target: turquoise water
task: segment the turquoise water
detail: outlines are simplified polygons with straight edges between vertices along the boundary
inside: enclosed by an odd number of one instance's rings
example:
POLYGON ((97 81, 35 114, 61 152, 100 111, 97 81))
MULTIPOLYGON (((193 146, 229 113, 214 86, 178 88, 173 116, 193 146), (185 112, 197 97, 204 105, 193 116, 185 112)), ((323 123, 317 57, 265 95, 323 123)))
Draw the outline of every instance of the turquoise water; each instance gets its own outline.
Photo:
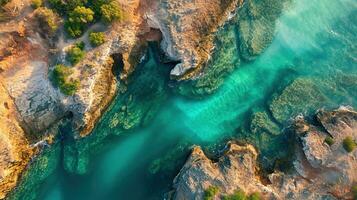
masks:
MULTIPOLYGON (((289 137, 270 130, 256 131, 249 129, 256 112, 266 113, 271 126, 277 127, 278 131, 288 123, 289 119, 299 113, 308 113, 320 107, 335 107, 342 104, 357 107, 357 101, 357 37, 357 2, 353 0, 297 0, 288 5, 276 22, 275 35, 270 45, 254 61, 237 63, 236 69, 226 77, 221 87, 213 94, 200 99, 192 99, 181 96, 173 91, 174 84, 167 79, 171 65, 162 64, 157 55, 157 46, 151 45, 146 62, 139 67, 132 84, 124 94, 119 94, 108 111, 99 123, 89 138, 79 142, 66 139, 61 143, 62 151, 58 157, 60 161, 53 173, 41 184, 37 198, 46 200, 75 199, 162 199, 165 192, 169 191, 173 178, 178 172, 189 152, 189 147, 193 144, 201 144, 210 152, 215 154, 215 148, 231 138, 235 138, 249 141, 258 147, 262 154, 262 159, 272 160, 275 156, 283 155, 289 150, 283 145, 289 137)), ((239 57, 239 51, 234 55, 239 57)), ((225 46, 223 50, 231 48, 225 46)))

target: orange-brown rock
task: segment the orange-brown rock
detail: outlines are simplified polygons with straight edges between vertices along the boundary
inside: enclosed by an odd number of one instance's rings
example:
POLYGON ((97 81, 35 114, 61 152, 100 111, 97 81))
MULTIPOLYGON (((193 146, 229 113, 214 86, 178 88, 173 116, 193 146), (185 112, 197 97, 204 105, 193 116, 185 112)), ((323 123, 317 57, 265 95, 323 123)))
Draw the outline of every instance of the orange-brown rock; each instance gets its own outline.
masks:
POLYGON ((163 35, 163 40, 161 46, 168 56, 172 59, 180 62, 171 72, 171 76, 177 79, 186 79, 193 78, 198 75, 202 71, 200 71, 211 55, 214 45, 213 41, 215 32, 236 12, 238 7, 243 4, 243 0, 213 0, 209 1, 205 0, 163 0, 159 2, 157 9, 147 13, 148 22, 152 28, 160 29, 163 35))
POLYGON ((0 149, 0 199, 4 198, 7 193, 15 186, 19 177, 21 173, 25 168, 29 162, 34 152, 27 139, 25 133, 21 127, 17 120, 18 113, 14 104, 12 100, 5 89, 0 82, 0 149))
POLYGON ((242 190, 249 194, 255 192, 259 192, 264 199, 346 199, 353 199, 351 189, 357 180, 357 149, 349 153, 343 147, 342 142, 348 135, 357 141, 357 113, 350 108, 342 107, 340 109, 332 111, 318 111, 317 118, 320 125, 314 125, 307 122, 301 117, 298 118, 296 123, 303 124, 308 128, 302 129, 297 126, 296 132, 297 136, 301 142, 296 149, 296 157, 294 163, 294 168, 291 172, 283 173, 277 171, 268 175, 270 183, 265 185, 255 173, 257 154, 255 148, 249 145, 242 146, 232 143, 228 144, 223 155, 216 161, 209 159, 199 147, 195 147, 186 163, 175 179, 173 186, 175 190, 173 199, 203 199, 205 190, 212 186, 218 187, 220 192, 215 198, 220 200, 223 196, 231 194, 238 190, 242 190), (333 137, 334 142, 331 146, 324 141, 327 136, 333 137))

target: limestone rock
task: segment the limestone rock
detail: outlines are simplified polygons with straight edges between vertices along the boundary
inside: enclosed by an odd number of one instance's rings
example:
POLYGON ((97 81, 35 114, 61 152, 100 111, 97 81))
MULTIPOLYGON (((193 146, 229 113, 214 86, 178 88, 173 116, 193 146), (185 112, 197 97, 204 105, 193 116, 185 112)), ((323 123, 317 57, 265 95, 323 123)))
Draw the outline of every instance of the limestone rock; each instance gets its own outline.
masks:
POLYGON ((219 187, 221 192, 227 194, 232 194, 236 189, 241 189, 247 192, 259 192, 263 194, 267 197, 272 197, 276 196, 273 191, 262 184, 256 174, 256 166, 257 153, 254 147, 250 145, 240 146, 233 143, 229 143, 225 152, 224 155, 219 158, 218 162, 214 162, 208 158, 205 155, 200 147, 194 147, 190 156, 186 163, 174 181, 175 194, 174 199, 203 199, 204 191, 210 186, 215 186, 219 187))
POLYGON ((214 0, 210 1, 200 0, 165 0, 160 2, 156 13, 151 13, 147 15, 151 25, 155 26, 154 28, 160 29, 163 35, 162 48, 171 59, 180 62, 171 72, 171 75, 179 79, 187 79, 195 77, 199 71, 199 70, 208 59, 212 52, 213 46, 213 38, 219 27, 223 25, 242 3, 242 0, 214 0))
POLYGON ((5 90, 1 83, 0 86, 0 143, 0 199, 4 198, 5 196, 16 184, 20 174, 25 168, 34 152, 33 148, 30 145, 23 130, 17 120, 17 112, 12 100, 5 90))
POLYGON ((218 187, 220 192, 217 197, 221 198, 232 193, 237 190, 242 190, 248 193, 259 192, 264 199, 352 199, 351 189, 357 180, 357 150, 347 153, 342 146, 342 140, 347 136, 352 136, 356 141, 357 133, 357 113, 349 108, 344 107, 333 111, 326 111, 320 110, 317 114, 317 118, 321 126, 311 124, 299 116, 297 122, 309 127, 305 129, 297 128, 296 134, 301 141, 301 145, 297 145, 296 149, 294 165, 294 170, 286 173, 276 171, 268 176, 270 183, 265 185, 255 173, 256 165, 257 153, 253 146, 249 145, 240 146, 232 143, 228 143, 224 154, 215 162, 207 157, 199 147, 194 147, 190 157, 175 179, 173 185, 175 193, 173 199, 203 199, 205 190, 212 186, 218 187), (324 141, 327 135, 333 136, 335 143, 329 147, 324 141))

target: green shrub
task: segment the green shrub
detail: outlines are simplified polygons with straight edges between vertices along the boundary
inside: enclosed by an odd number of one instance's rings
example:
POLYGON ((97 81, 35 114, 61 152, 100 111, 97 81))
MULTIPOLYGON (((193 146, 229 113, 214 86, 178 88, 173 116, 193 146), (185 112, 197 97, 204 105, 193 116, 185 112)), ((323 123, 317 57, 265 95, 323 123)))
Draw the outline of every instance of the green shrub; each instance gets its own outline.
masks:
POLYGON ((0 6, 3 6, 12 0, 0 0, 0 6))
POLYGON ((212 200, 219 192, 219 188, 215 186, 211 186, 207 188, 204 193, 204 200, 212 200))
POLYGON ((85 54, 84 47, 84 43, 81 42, 76 44, 67 51, 67 55, 66 59, 73 65, 77 64, 79 62, 84 58, 85 54))
POLYGON ((37 9, 36 8, 35 15, 39 22, 40 29, 47 34, 50 35, 54 34, 58 29, 58 24, 60 20, 58 15, 57 14, 53 12, 53 10, 43 7, 41 7, 37 9))
POLYGON ((357 199, 357 185, 352 186, 352 189, 351 189, 355 200, 357 199))
POLYGON ((332 137, 328 136, 327 136, 324 141, 326 142, 324 143, 326 143, 330 146, 332 146, 334 143, 334 141, 332 137))
POLYGON ((105 4, 101 6, 101 13, 103 21, 109 23, 113 21, 120 20, 118 21, 122 20, 123 16, 122 10, 118 4, 116 2, 112 1, 111 3, 105 4))
POLYGON ((355 142, 352 138, 352 137, 349 136, 347 137, 343 140, 343 145, 344 149, 348 152, 352 152, 356 147, 357 146, 355 142))
POLYGON ((250 195, 248 198, 248 200, 261 200, 262 199, 260 193, 256 192, 255 192, 251 194, 250 195))
POLYGON ((70 1, 65 1, 66 3, 65 2, 65 7, 67 11, 71 11, 77 8, 78 7, 83 7, 89 2, 86 0, 68 0, 70 1))
POLYGON ((79 49, 84 50, 85 46, 85 43, 82 41, 76 43, 73 45, 79 48, 79 49))
POLYGON ((94 11, 96 19, 100 19, 101 15, 101 6, 105 4, 108 4, 109 2, 109 0, 89 0, 89 4, 88 2, 90 8, 94 11))
POLYGON ((69 13, 69 17, 68 21, 72 23, 76 23, 85 24, 92 22, 94 18, 93 19, 94 12, 89 8, 87 8, 83 6, 79 6, 74 9, 74 10, 69 13))
POLYGON ((52 8, 57 11, 60 15, 66 15, 66 7, 65 3, 61 0, 48 0, 49 3, 51 8, 52 8))
POLYGON ((244 191, 240 190, 237 190, 234 194, 227 196, 226 196, 222 199, 227 200, 247 200, 247 197, 244 191))
POLYGON ((105 41, 105 34, 102 32, 92 32, 91 34, 90 32, 89 39, 92 46, 98 46, 104 43, 105 41))
POLYGON ((59 87, 62 93, 66 95, 72 95, 78 90, 79 86, 79 81, 77 80, 70 80, 69 77, 73 72, 74 71, 70 68, 66 66, 59 64, 60 65, 56 65, 53 71, 53 75, 52 77, 53 81, 57 87, 59 87))
POLYGON ((73 11, 76 7, 80 6, 84 6, 87 4, 87 0, 52 0, 48 0, 49 3, 52 8, 56 10, 56 11, 62 15, 68 15, 69 12, 73 11))
POLYGON ((65 24, 65 28, 70 36, 75 38, 81 36, 87 24, 93 21, 94 19, 94 13, 91 9, 81 6, 77 6, 73 11, 69 12, 69 15, 67 20, 65 24))
POLYGON ((73 38, 76 38, 82 35, 84 28, 82 25, 78 24, 73 24, 68 21, 66 21, 64 25, 66 31, 69 36, 73 38))
POLYGON ((37 8, 41 7, 43 3, 42 0, 32 0, 31 5, 32 7, 36 9, 37 8))

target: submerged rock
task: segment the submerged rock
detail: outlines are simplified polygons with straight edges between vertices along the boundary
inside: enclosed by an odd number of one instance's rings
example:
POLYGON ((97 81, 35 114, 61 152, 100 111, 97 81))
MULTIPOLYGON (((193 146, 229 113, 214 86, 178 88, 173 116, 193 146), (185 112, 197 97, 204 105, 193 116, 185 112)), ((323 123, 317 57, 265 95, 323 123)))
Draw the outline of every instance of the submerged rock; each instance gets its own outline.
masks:
POLYGON ((206 62, 201 63, 199 75, 189 80, 179 82, 178 90, 181 94, 193 97, 202 97, 206 95, 211 94, 223 83, 223 79, 232 71, 242 63, 241 60, 246 61, 252 61, 267 48, 274 38, 275 32, 275 25, 276 21, 281 14, 285 5, 291 1, 287 0, 248 0, 243 3, 241 7, 237 8, 231 18, 215 33, 214 42, 215 47, 212 51, 206 62))
POLYGON ((15 200, 30 199, 38 199, 38 191, 41 185, 57 168, 60 160, 61 148, 59 143, 55 143, 50 147, 44 148, 40 156, 32 159, 31 167, 22 174, 22 178, 18 183, 15 189, 10 192, 7 196, 7 199, 15 200))
POLYGON ((88 168, 88 159, 91 154, 97 152, 104 139, 111 135, 119 135, 127 131, 132 130, 146 124, 154 117, 155 117, 161 105, 167 97, 167 83, 169 79, 164 77, 169 74, 169 68, 159 63, 154 53, 157 49, 156 43, 152 43, 143 61, 132 74, 129 80, 130 84, 115 97, 116 104, 112 105, 109 111, 104 115, 102 119, 97 125, 94 130, 95 134, 88 135, 88 136, 71 141, 65 143, 64 160, 64 166, 67 171, 72 173, 83 174, 87 172, 88 168))
POLYGON ((283 11, 285 5, 291 1, 289 0, 284 0, 280 1, 274 0, 246 0, 244 6, 239 11, 238 24, 237 22, 238 29, 240 49, 240 56, 246 60, 253 60, 257 56, 264 51, 264 50, 272 41, 274 37, 275 33, 275 27, 276 21, 283 11))
POLYGON ((278 95, 273 99, 269 106, 273 116, 277 121, 283 124, 287 122, 297 115, 302 113, 307 115, 324 106, 329 108, 338 106, 338 104, 353 105, 355 106, 357 102, 349 97, 354 94, 357 88, 356 76, 350 75, 335 74, 333 77, 319 78, 311 77, 299 78, 295 80, 289 85, 278 95))
POLYGON ((171 71, 171 76, 175 77, 178 79, 187 79, 196 77, 200 72, 200 70, 209 57, 213 48, 213 38, 219 27, 223 25, 228 20, 230 15, 244 2, 240 0, 214 0, 210 1, 200 0, 165 0, 159 2, 157 11, 147 15, 151 25, 155 28, 160 29, 163 35, 162 47, 168 56, 173 60, 181 62, 171 71))
POLYGON ((217 187, 219 192, 216 194, 216 198, 220 199, 237 191, 243 191, 248 194, 258 192, 263 199, 348 199, 352 198, 351 188, 357 180, 357 150, 350 153, 346 152, 343 148, 342 142, 345 137, 350 136, 356 141, 357 139, 357 113, 351 109, 343 107, 337 110, 331 111, 319 111, 316 115, 320 125, 314 125, 306 121, 302 118, 298 118, 295 125, 303 123, 310 128, 304 130, 300 129, 296 130, 296 135, 302 143, 295 148, 294 170, 285 173, 276 171, 268 175, 269 183, 263 182, 256 172, 257 166, 257 152, 253 146, 249 145, 239 145, 229 142, 223 154, 215 161, 208 158, 203 152, 200 147, 194 147, 189 158, 173 182, 174 194, 172 199, 204 199, 205 191, 211 187, 217 187), (334 143, 330 146, 324 141, 327 136, 333 137, 334 143))

